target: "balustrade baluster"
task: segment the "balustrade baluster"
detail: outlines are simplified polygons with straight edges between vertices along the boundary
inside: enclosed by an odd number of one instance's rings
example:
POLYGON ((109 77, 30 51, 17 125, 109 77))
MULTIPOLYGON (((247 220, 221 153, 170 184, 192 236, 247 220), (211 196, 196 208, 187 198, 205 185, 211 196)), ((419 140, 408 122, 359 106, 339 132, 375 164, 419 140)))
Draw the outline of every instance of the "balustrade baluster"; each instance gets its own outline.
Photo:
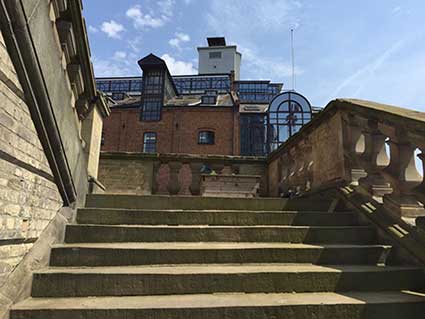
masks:
POLYGON ((152 185, 151 190, 152 194, 156 194, 158 191, 159 187, 157 179, 158 177, 158 173, 161 166, 161 162, 157 161, 155 161, 153 162, 152 171, 152 185))
POLYGON ((381 133, 378 129, 377 121, 373 120, 369 120, 366 128, 363 132, 365 143, 365 150, 361 157, 361 161, 362 165, 365 169, 367 176, 359 179, 359 184, 374 196, 377 200, 381 201, 382 196, 391 192, 391 187, 389 182, 382 176, 381 172, 388 164, 388 158, 385 149, 385 142, 386 136, 381 133))
POLYGON ((205 165, 201 162, 190 162, 189 164, 191 171, 192 177, 191 184, 189 187, 189 189, 192 195, 200 195, 201 189, 201 168, 205 165))
POLYGON ((391 158, 390 165, 384 170, 390 179, 393 192, 384 196, 384 206, 391 211, 404 217, 413 217, 423 215, 425 215, 424 205, 417 200, 414 195, 414 189, 423 179, 418 173, 416 168, 414 154, 416 146, 410 143, 402 128, 397 128, 396 132, 396 136, 389 141, 391 158))
POLYGON ((182 163, 177 161, 170 161, 169 163, 168 161, 169 173, 169 182, 167 188, 168 192, 172 195, 177 195, 179 192, 181 187, 179 181, 179 175, 181 167, 182 167, 182 163))

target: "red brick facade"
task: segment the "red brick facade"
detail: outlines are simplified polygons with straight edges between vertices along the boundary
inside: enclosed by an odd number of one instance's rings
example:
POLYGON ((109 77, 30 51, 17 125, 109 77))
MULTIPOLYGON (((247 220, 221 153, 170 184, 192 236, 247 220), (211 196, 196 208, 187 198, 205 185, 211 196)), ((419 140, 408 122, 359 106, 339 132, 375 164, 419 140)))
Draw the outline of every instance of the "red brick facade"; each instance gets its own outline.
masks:
POLYGON ((156 149, 158 153, 178 153, 236 155, 240 155, 239 128, 239 113, 236 107, 209 107, 201 106, 197 107, 163 107, 161 121, 150 122, 140 121, 140 108, 113 108, 111 114, 104 122, 103 141, 102 151, 118 151, 139 152, 143 151, 143 133, 148 132, 155 132, 157 136, 156 149), (213 145, 198 144, 198 132, 205 130, 215 132, 215 141, 213 145))

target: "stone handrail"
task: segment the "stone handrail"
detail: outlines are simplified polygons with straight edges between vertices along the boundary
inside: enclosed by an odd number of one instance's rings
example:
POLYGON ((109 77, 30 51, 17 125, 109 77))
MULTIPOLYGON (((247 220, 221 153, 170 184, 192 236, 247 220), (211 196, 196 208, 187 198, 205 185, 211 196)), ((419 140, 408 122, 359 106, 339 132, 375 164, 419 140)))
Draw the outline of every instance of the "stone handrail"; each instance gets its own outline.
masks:
POLYGON ((419 158, 425 167, 425 113, 405 109, 366 101, 351 99, 338 99, 330 102, 324 110, 269 156, 267 161, 268 191, 270 196, 278 196, 304 193, 333 182, 342 180, 359 186, 377 200, 382 202, 386 208, 403 217, 414 217, 425 214, 425 180, 418 172, 415 163, 415 151, 420 151, 419 158), (385 149, 389 148, 389 155, 385 149))
MULTIPOLYGON (((266 159, 262 157, 252 157, 217 155, 171 154, 115 152, 102 152, 100 157, 99 174, 98 180, 105 186, 107 192, 115 193, 144 194, 197 195, 201 195, 202 167, 207 165, 215 174, 256 175, 265 176, 266 159)), ((265 186, 259 189, 261 195, 265 196, 265 186)))

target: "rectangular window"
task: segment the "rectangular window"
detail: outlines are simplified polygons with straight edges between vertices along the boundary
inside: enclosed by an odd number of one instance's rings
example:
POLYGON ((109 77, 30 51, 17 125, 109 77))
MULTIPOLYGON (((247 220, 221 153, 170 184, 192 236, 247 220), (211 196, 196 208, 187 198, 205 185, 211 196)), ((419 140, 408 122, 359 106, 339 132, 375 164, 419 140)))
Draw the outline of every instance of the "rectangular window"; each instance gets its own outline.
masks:
POLYGON ((212 59, 221 59, 222 57, 222 52, 220 51, 217 51, 213 52, 209 52, 209 58, 212 59))
POLYGON ((198 144, 200 144, 213 145, 215 142, 215 133, 212 131, 200 131, 198 135, 198 144))
POLYGON ((201 104, 214 105, 216 104, 216 101, 217 97, 215 96, 202 96, 201 99, 201 104))
POLYGON ((143 152, 146 153, 156 153, 156 144, 157 140, 156 133, 154 132, 145 132, 143 136, 143 152))
POLYGON ((143 100, 141 117, 142 121, 159 121, 161 118, 161 112, 162 102, 156 98, 144 98, 143 100))

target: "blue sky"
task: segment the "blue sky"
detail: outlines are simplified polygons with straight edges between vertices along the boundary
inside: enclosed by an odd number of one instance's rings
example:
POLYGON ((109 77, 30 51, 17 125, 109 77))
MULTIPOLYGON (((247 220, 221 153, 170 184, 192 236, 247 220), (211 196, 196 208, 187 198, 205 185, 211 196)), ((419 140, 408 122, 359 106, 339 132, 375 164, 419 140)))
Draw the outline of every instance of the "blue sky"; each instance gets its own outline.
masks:
POLYGON ((111 76, 140 75, 137 60, 151 52, 165 59, 172 74, 197 73, 197 46, 206 45, 206 36, 225 36, 228 43, 237 44, 242 56, 241 79, 269 79, 275 82, 283 82, 286 88, 291 88, 290 27, 295 28, 296 74, 296 89, 307 97, 313 105, 323 106, 336 97, 361 98, 425 111, 425 1, 421 0, 344 0, 198 0, 83 0, 86 22, 89 32, 90 44, 96 76, 111 76))

